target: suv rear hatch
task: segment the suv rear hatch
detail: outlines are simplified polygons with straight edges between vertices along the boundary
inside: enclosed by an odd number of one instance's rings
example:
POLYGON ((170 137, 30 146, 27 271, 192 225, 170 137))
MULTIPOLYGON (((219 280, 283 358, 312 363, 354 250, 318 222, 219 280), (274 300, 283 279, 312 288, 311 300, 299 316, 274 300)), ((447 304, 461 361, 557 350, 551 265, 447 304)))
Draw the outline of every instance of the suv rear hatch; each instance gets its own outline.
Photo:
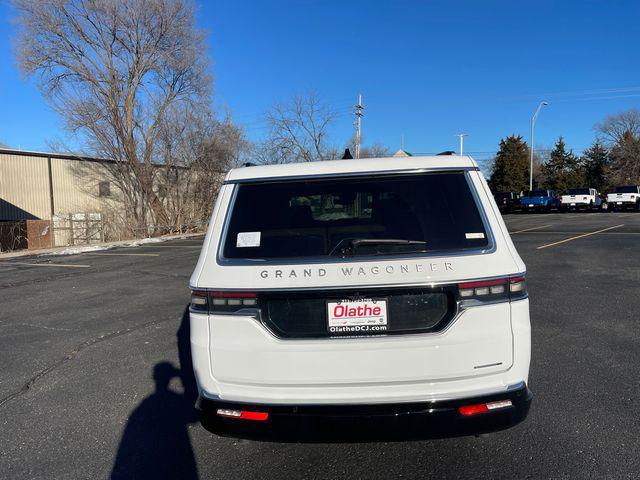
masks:
POLYGON ((219 218, 210 233, 213 247, 198 280, 198 286, 216 297, 218 306, 209 313, 211 372, 220 384, 235 385, 312 385, 398 381, 421 382, 437 379, 473 377, 510 368, 512 348, 508 278, 519 267, 502 234, 503 225, 492 208, 487 214, 479 197, 488 198, 488 189, 477 172, 449 171, 445 172, 264 181, 226 185, 221 202, 230 204, 225 219, 219 218), (488 286, 485 298, 461 299, 459 283, 485 277, 502 277, 505 287, 493 296, 488 286), (345 331, 331 326, 352 326, 357 324, 377 327, 345 331), (354 311, 356 319, 335 318, 345 311, 354 311))

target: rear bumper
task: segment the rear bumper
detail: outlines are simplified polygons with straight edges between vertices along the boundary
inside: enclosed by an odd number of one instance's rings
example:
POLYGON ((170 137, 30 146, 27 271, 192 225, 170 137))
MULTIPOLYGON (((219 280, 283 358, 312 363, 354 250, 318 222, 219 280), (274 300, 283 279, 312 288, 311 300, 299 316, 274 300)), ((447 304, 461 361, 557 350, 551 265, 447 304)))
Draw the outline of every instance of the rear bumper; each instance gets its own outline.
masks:
POLYGON ((270 441, 325 442, 401 440, 435 438, 482 434, 509 428, 523 421, 527 416, 532 398, 532 393, 522 381, 506 391, 489 395, 452 400, 386 404, 342 405, 276 405, 230 402, 200 397, 196 405, 199 412, 202 425, 211 432, 224 436, 270 441), (459 414, 458 407, 496 401, 511 400, 513 406, 469 416, 459 414), (268 413, 268 419, 264 421, 244 420, 217 416, 217 409, 247 410, 268 413))
POLYGON ((524 210, 531 210, 529 211, 536 210, 548 209, 552 207, 551 206, 547 204, 523 204, 519 207, 524 210))
POLYGON ((608 202, 609 208, 636 208, 638 204, 638 202, 634 201, 622 201, 614 200, 608 202))

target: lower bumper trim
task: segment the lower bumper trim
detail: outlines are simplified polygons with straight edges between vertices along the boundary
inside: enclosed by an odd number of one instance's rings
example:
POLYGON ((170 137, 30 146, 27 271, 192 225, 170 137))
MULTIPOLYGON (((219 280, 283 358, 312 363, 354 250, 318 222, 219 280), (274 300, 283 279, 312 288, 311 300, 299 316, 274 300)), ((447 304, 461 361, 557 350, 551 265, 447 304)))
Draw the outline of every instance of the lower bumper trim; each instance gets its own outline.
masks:
POLYGON ((509 428, 526 419, 532 398, 532 392, 523 384, 519 388, 491 395, 446 401, 387 404, 347 405, 273 405, 230 402, 199 397, 196 405, 202 425, 208 430, 218 435, 267 441, 324 442, 412 440, 482 434, 509 428), (261 422, 248 422, 241 420, 221 417, 216 414, 218 408, 267 412, 268 420, 261 422), (463 406, 482 403, 495 402, 502 400, 511 400, 513 406, 470 416, 462 415, 458 409, 463 406))

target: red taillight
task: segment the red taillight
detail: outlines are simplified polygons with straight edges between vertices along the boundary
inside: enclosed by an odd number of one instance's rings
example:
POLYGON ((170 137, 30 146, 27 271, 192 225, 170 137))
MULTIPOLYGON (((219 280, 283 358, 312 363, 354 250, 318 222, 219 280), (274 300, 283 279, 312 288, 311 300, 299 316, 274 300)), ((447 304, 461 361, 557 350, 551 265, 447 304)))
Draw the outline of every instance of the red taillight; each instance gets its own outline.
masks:
POLYGON ((255 292, 223 291, 193 290, 191 297, 191 309, 199 311, 232 311, 242 307, 253 307, 257 306, 257 295, 255 292))
POLYGON ((507 292, 506 288, 507 282, 507 278, 503 278, 499 279, 462 283, 458 285, 460 298, 465 298, 480 297, 501 295, 505 295, 507 292))
POLYGON ((462 299, 468 299, 489 300, 494 301, 502 298, 506 301, 514 297, 526 295, 524 276, 517 276, 515 277, 503 278, 470 282, 466 282, 458 284, 459 297, 462 299))
POLYGON ((240 292, 218 291, 208 291, 209 296, 215 297, 232 298, 254 298, 258 295, 253 292, 240 292))
POLYGON ((459 413, 465 416, 470 416, 478 414, 510 407, 513 406, 512 400, 503 400, 485 403, 463 406, 458 408, 459 413))
POLYGON ((500 278, 502 279, 489 280, 485 281, 471 282, 463 283, 459 284, 459 288, 463 289, 470 288, 489 286, 493 285, 506 284, 506 278, 500 278))
POLYGON ((269 418, 269 414, 266 412, 249 411, 230 409, 217 409, 217 415, 223 417, 228 418, 232 418, 244 420, 261 421, 265 421, 269 418))
POLYGON ((526 291, 525 278, 524 276, 518 276, 514 277, 511 277, 509 281, 509 290, 511 294, 522 295, 526 295, 526 291))

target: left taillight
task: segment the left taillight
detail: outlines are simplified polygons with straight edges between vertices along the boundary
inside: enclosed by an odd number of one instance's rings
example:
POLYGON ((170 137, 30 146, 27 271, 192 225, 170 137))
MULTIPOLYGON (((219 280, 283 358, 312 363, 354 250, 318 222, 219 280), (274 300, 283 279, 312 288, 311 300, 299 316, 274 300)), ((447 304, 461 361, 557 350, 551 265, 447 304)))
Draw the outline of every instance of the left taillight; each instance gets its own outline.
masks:
POLYGON ((257 306, 257 294, 253 292, 210 291, 208 290, 196 290, 192 290, 191 297, 190 307, 193 311, 209 313, 222 312, 229 312, 236 311, 242 308, 249 308, 257 306))

